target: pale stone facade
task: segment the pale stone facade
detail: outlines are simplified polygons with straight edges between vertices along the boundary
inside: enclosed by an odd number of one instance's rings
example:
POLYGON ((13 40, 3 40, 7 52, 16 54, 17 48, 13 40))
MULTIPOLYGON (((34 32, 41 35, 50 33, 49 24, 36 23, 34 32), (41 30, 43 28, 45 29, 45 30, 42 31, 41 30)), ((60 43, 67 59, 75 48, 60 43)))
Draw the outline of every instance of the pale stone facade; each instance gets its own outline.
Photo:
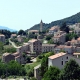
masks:
POLYGON ((15 58, 12 54, 8 53, 4 53, 2 56, 2 61, 6 63, 7 63, 12 60, 15 60, 15 58))
POLYGON ((59 30, 59 26, 54 26, 50 28, 48 33, 51 34, 53 34, 59 30))
POLYGON ((64 44, 66 40, 66 33, 62 33, 64 34, 58 34, 56 35, 52 38, 55 44, 56 43, 64 44))
POLYGON ((41 65, 37 65, 39 66, 34 67, 34 76, 37 80, 41 80, 40 71, 40 69, 41 65))
POLYGON ((30 45, 30 51, 31 53, 35 53, 37 55, 41 53, 42 53, 42 42, 36 39, 31 39, 33 40, 29 40, 28 42, 30 45))
POLYGON ((61 46, 57 46, 54 50, 55 53, 60 53, 58 52, 63 51, 69 54, 72 54, 74 51, 74 47, 72 46, 60 45, 61 46))
POLYGON ((16 38, 18 36, 15 34, 11 34, 11 38, 16 38))
POLYGON ((39 30, 30 30, 29 29, 28 34, 32 33, 30 34, 39 34, 39 30))
POLYGON ((47 52, 53 52, 56 45, 52 44, 42 44, 42 53, 47 52))
POLYGON ((0 40, 1 42, 5 42, 5 35, 1 34, 0 35, 0 40))
POLYGON ((80 59, 75 57, 72 55, 66 53, 60 52, 62 53, 58 53, 52 56, 48 57, 48 67, 52 66, 59 67, 57 68, 62 69, 66 63, 67 62, 71 59, 74 59, 80 66, 80 59))

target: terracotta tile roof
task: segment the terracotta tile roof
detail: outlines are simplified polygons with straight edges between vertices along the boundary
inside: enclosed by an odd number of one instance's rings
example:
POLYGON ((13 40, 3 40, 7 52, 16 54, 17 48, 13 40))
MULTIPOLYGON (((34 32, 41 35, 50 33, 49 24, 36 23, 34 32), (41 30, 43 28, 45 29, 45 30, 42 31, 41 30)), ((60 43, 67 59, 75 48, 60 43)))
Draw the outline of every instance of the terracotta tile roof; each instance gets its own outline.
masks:
POLYGON ((12 34, 11 36, 18 36, 16 34, 12 34))
POLYGON ((30 42, 32 43, 38 40, 36 39, 32 39, 27 42, 30 42))
POLYGON ((14 56, 16 56, 14 57, 21 55, 17 52, 12 54, 14 56))
POLYGON ((65 45, 64 48, 72 48, 72 46, 69 46, 65 45))
POLYGON ((20 57, 20 55, 18 56, 16 56, 15 59, 20 57))
POLYGON ((3 56, 7 56, 11 54, 9 53, 7 53, 7 52, 3 54, 3 56))
POLYGON ((39 32, 39 30, 29 30, 29 32, 39 32))
POLYGON ((73 53, 73 55, 80 55, 80 53, 73 53))
POLYGON ((49 29, 50 30, 60 29, 59 28, 58 26, 54 26, 49 29))
POLYGON ((42 46, 55 46, 55 44, 42 44, 42 46))
POLYGON ((59 49, 68 48, 72 48, 72 46, 62 45, 55 47, 57 48, 61 48, 59 49))
POLYGON ((80 41, 80 37, 76 39, 78 40, 79 41, 80 41))
POLYGON ((4 36, 6 35, 0 34, 0 36, 4 36))
POLYGON ((64 45, 59 45, 61 46, 57 46, 56 48, 64 48, 64 45))
POLYGON ((74 40, 74 39, 70 41, 73 43, 77 42, 77 40, 74 40))
POLYGON ((58 53, 47 58, 51 59, 55 59, 59 57, 63 56, 68 53, 59 52, 61 53, 58 53))

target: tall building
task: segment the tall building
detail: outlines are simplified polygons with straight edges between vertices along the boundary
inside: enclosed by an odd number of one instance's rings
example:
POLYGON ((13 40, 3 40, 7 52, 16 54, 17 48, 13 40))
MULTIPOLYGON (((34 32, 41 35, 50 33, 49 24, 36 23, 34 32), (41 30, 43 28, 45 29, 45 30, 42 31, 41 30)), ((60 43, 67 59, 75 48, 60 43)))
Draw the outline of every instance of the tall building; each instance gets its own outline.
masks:
POLYGON ((42 20, 41 19, 40 26, 40 32, 42 32, 43 24, 42 20))

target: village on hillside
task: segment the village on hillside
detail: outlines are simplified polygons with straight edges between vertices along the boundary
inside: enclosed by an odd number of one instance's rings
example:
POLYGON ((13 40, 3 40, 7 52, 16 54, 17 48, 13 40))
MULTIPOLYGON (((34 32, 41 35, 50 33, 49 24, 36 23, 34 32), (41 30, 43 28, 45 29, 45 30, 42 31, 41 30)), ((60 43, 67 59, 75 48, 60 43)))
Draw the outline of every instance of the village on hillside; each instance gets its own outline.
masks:
MULTIPOLYGON (((29 30, 26 32, 22 30, 21 30, 17 33, 11 33, 10 37, 6 38, 6 35, 2 34, 0 30, 0 48, 1 52, 0 57, 0 64, 1 68, 0 69, 1 72, 1 69, 4 69, 0 75, 1 78, 8 78, 10 76, 14 76, 14 78, 18 76, 23 76, 23 80, 48 80, 48 76, 49 78, 50 76, 54 79, 55 77, 55 80, 80 80, 80 67, 77 71, 78 66, 80 66, 80 23, 76 23, 72 25, 68 25, 65 23, 64 22, 61 26, 59 25, 53 26, 47 30, 43 31, 43 22, 41 19, 40 26, 40 30, 29 30), (67 71, 67 67, 68 67, 71 66, 70 71, 71 72, 74 68, 75 67, 77 69, 72 72, 73 73, 65 72, 67 71), (60 74, 60 76, 59 76, 60 70, 61 70, 64 69, 63 74, 60 74), (49 70, 54 71, 52 72, 56 74, 49 74, 50 73, 49 70), (16 68, 13 66, 12 65, 13 62, 17 67, 16 68), (67 73, 68 73, 72 76, 67 76, 67 73), (21 72, 18 72, 17 69, 21 70, 21 72), (10 66, 14 69, 13 71, 10 67, 10 66), (6 64, 10 65, 9 68, 6 64), (19 69, 19 66, 18 65, 22 65, 19 69), (60 79, 59 79, 56 77, 60 77, 60 79), (66 79, 66 77, 70 78, 68 79, 66 79), (2 63, 3 65, 1 67, 2 63), (8 68, 10 69, 8 71, 8 68), (55 69, 55 71, 52 70, 55 69), (65 68, 66 66, 66 70, 65 68), (24 67, 24 71, 23 69, 24 67), (78 77, 77 75, 78 73, 78 77), (53 77, 51 76, 53 75, 53 77), (74 75, 74 79, 73 77, 74 75), (53 66, 55 67, 52 67, 53 66), (15 71, 17 72, 14 72, 15 71)), ((51 78, 50 80, 52 80, 51 78)))

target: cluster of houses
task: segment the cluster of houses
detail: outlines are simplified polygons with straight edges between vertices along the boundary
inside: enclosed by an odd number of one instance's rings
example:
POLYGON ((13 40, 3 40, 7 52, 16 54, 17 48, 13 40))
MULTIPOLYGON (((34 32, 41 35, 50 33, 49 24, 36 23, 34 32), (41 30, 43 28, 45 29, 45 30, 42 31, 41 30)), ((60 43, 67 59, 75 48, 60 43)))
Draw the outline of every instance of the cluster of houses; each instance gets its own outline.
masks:
MULTIPOLYGON (((79 57, 80 53, 80 37, 79 37, 75 40, 76 39, 72 39, 71 41, 66 42, 66 35, 67 33, 63 31, 60 31, 60 27, 58 26, 54 26, 50 28, 48 33, 46 34, 51 35, 53 34, 52 40, 53 40, 55 44, 51 44, 45 43, 46 44, 42 43, 42 41, 40 39, 43 39, 39 34, 39 30, 30 30, 29 29, 28 34, 32 33, 30 34, 37 34, 38 36, 38 38, 37 39, 32 39, 28 41, 29 42, 23 44, 23 45, 16 48, 16 53, 10 54, 12 53, 4 53, 2 57, 2 61, 4 62, 8 62, 12 60, 14 60, 20 63, 21 64, 27 63, 26 62, 24 58, 23 53, 24 53, 36 56, 42 53, 49 52, 53 52, 56 54, 49 57, 48 58, 48 67, 51 66, 55 66, 59 68, 60 69, 62 69, 66 63, 67 62, 71 59, 75 59, 79 64, 80 66, 80 61, 79 57), (59 43, 59 45, 58 45, 55 43, 59 43), (39 39, 39 36, 41 38, 39 39)), ((75 33, 79 36, 80 32, 80 23, 77 23, 73 25, 69 25, 69 28, 73 28, 75 30, 71 31, 70 32, 70 33, 74 32, 75 33)), ((39 80, 41 80, 41 76, 39 74, 39 69, 41 65, 37 65, 39 66, 34 67, 34 77, 35 77, 39 80)), ((19 36, 17 36, 18 41, 22 42, 22 38, 19 34, 19 36)), ((1 41, 2 40, 3 43, 5 39, 5 38, 2 34, 0 37, 1 41), (2 37, 4 38, 1 39, 1 37, 2 37)), ((17 34, 13 34, 12 33, 11 38, 14 38, 16 35, 17 34)), ((40 30, 42 33, 42 20, 40 24, 41 26, 40 30)))
MULTIPOLYGON (((66 33, 62 31, 58 30, 60 29, 56 27, 57 28, 53 27, 49 30, 49 34, 54 34, 53 38, 52 39, 54 40, 54 44, 55 43, 59 42, 61 44, 57 46, 55 46, 53 52, 54 50, 55 55, 53 55, 48 57, 48 67, 53 66, 55 66, 59 68, 59 69, 63 69, 64 65, 71 59, 74 59, 80 66, 80 57, 79 59, 80 55, 80 37, 78 37, 75 41, 74 37, 71 41, 66 42, 65 39, 66 33)), ((79 36, 80 34, 80 23, 76 23, 75 25, 70 25, 69 27, 74 29, 75 30, 69 32, 72 33, 73 32, 79 36)), ((40 68, 41 65, 37 65, 39 66, 34 67, 34 77, 38 79, 36 80, 41 80, 41 77, 39 72, 40 68)))

